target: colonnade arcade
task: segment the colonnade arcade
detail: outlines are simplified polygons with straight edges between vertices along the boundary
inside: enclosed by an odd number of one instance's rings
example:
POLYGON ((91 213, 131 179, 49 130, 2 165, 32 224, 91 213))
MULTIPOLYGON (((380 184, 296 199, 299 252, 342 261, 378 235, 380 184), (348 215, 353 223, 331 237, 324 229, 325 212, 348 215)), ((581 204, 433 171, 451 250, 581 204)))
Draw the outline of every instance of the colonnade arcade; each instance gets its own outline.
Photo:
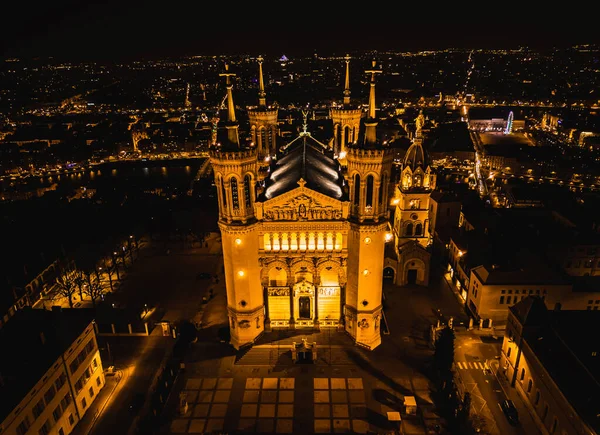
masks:
POLYGON ((341 323, 342 319, 344 295, 346 280, 346 259, 341 257, 313 257, 289 258, 283 259, 261 258, 261 280, 263 288, 266 314, 265 327, 306 327, 321 326, 336 327, 341 323))

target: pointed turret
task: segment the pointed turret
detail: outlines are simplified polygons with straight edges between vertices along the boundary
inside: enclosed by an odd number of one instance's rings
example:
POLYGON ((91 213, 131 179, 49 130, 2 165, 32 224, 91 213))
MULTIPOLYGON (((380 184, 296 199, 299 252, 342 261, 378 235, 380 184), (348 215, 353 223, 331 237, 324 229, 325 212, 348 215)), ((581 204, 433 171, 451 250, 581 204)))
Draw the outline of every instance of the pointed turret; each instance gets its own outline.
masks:
POLYGON ((233 100, 233 84, 230 78, 237 76, 234 74, 229 72, 229 66, 227 63, 225 66, 225 73, 221 73, 220 76, 226 77, 227 98, 228 110, 228 118, 226 127, 227 129, 229 146, 231 146, 239 148, 240 144, 239 145, 238 125, 236 121, 235 108, 233 100))
POLYGON ((360 128, 361 111, 358 107, 351 105, 350 98, 350 84, 349 73, 350 55, 343 57, 346 64, 345 75, 345 81, 343 95, 343 104, 330 108, 330 115, 333 122, 334 131, 333 146, 334 153, 338 158, 343 167, 346 164, 345 157, 347 153, 347 145, 355 143, 357 139, 360 128))
POLYGON ((350 55, 345 55, 344 59, 346 63, 345 85, 344 94, 344 105, 349 105, 350 103, 350 94, 349 75, 349 71, 350 55))
POLYGON ((257 59, 259 66, 259 106, 263 107, 266 106, 266 93, 264 87, 263 72, 262 68, 263 60, 262 56, 259 56, 257 59))
POLYGON ((248 108, 248 114, 250 123, 252 142, 256 147, 260 164, 267 165, 271 155, 276 154, 276 139, 278 132, 278 125, 277 121, 278 111, 277 107, 269 107, 266 103, 266 94, 264 85, 263 70, 262 66, 264 60, 262 56, 258 56, 257 60, 259 67, 259 79, 258 106, 248 108))
POLYGON ((376 143, 376 128, 377 124, 376 113, 376 109, 375 102, 376 104, 375 93, 375 75, 383 71, 375 69, 376 65, 375 59, 372 62, 372 69, 364 71, 371 75, 369 100, 368 117, 365 121, 365 135, 364 142, 366 146, 374 146, 376 143))

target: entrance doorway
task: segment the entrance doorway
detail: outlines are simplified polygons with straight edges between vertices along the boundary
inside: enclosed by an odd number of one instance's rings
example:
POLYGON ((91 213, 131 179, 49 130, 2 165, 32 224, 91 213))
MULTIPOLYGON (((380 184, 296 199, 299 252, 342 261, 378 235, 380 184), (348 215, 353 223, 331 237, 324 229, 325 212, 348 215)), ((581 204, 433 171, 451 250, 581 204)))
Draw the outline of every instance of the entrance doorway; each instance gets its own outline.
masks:
POLYGON ((416 284, 417 278, 417 269, 409 269, 407 273, 407 282, 409 285, 416 284))
POLYGON ((311 317, 311 308, 310 297, 306 296, 301 296, 303 297, 299 297, 299 318, 302 319, 310 319, 311 317))
POLYGON ((389 280, 393 281, 394 279, 394 269, 390 267, 386 267, 383 271, 383 279, 385 280, 389 280))

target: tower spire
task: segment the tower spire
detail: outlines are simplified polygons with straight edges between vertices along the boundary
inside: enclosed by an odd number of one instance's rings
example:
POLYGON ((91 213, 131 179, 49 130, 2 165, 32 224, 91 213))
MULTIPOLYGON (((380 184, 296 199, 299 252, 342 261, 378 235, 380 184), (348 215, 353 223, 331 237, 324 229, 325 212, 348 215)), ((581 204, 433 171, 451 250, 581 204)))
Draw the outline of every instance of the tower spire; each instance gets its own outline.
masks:
POLYGON ((259 106, 266 106, 266 94, 264 88, 263 72, 262 68, 262 64, 264 59, 260 55, 257 59, 259 66, 259 106))
POLYGON ((228 102, 228 123, 226 127, 228 134, 228 139, 230 143, 239 146, 238 127, 237 122, 236 124, 235 108, 233 100, 233 95, 232 93, 233 85, 231 81, 231 77, 235 77, 236 75, 229 72, 229 65, 225 63, 225 72, 218 75, 226 77, 227 98, 228 102))
POLYGON ((365 121, 366 130, 365 135, 365 144, 376 144, 376 128, 377 122, 376 118, 375 97, 375 75, 383 71, 375 69, 376 65, 376 61, 374 59, 372 62, 372 69, 364 71, 371 75, 370 85, 369 106, 369 110, 368 117, 365 121))
POLYGON ((343 103, 344 101, 344 105, 349 105, 350 103, 350 93, 349 74, 349 70, 350 56, 347 54, 344 58, 346 65, 345 81, 344 98, 343 103))

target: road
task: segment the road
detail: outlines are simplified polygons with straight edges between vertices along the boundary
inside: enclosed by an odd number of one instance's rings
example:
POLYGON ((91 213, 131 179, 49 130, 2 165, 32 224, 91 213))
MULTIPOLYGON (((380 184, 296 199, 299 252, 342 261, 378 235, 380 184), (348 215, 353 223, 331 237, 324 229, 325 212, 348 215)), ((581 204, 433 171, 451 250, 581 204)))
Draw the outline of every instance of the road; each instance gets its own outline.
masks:
POLYGON ((514 390, 500 382, 496 376, 497 362, 496 357, 500 355, 501 339, 496 340, 491 337, 479 335, 475 332, 464 331, 456 333, 455 350, 455 369, 457 373, 457 385, 461 391, 471 393, 472 401, 472 412, 480 416, 485 425, 483 432, 493 435, 500 434, 531 435, 539 433, 533 420, 525 408, 520 398, 517 398, 514 390), (512 399, 519 412, 519 424, 513 427, 509 422, 498 404, 507 398, 512 399))

